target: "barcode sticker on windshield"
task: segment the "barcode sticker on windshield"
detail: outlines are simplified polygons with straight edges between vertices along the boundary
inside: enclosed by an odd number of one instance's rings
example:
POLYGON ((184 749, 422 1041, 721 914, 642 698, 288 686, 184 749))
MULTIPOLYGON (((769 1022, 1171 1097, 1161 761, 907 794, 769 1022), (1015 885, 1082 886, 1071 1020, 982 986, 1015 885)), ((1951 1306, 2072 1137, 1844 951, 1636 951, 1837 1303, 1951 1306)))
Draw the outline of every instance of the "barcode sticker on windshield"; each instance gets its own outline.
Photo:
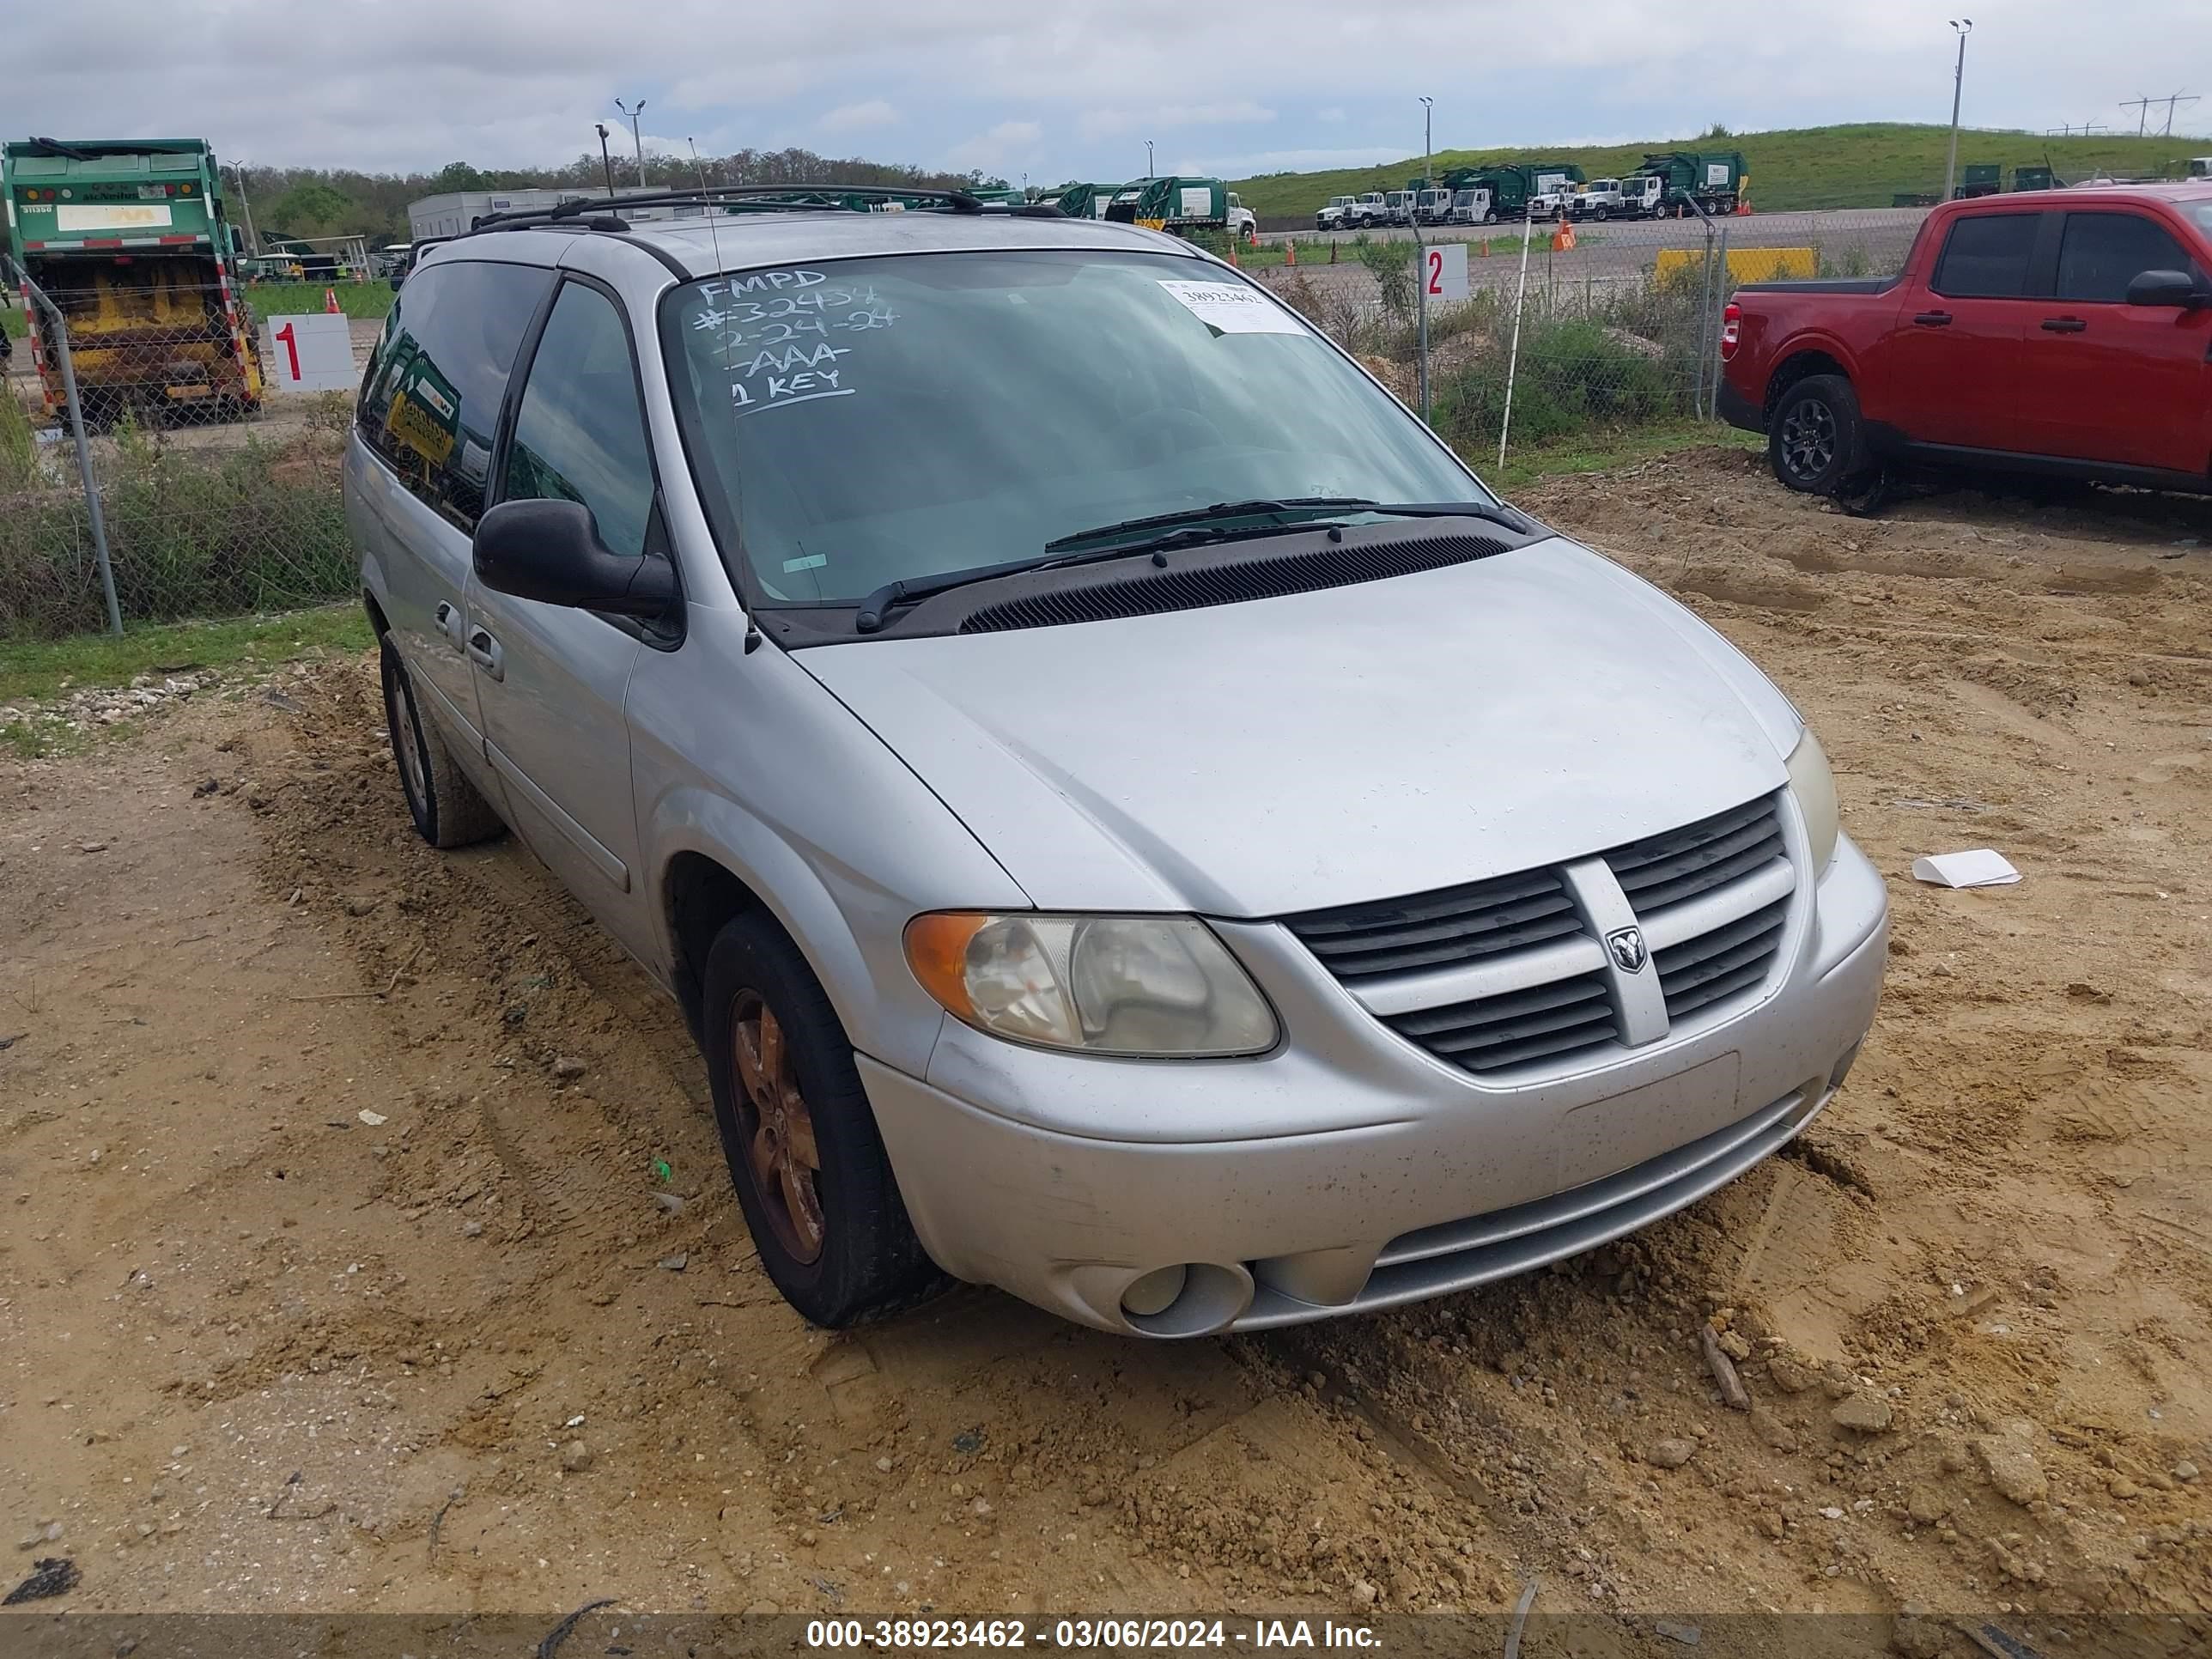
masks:
POLYGON ((1299 319, 1256 289, 1224 283, 1162 279, 1160 284, 1172 297, 1218 332, 1298 334, 1304 331, 1299 319))

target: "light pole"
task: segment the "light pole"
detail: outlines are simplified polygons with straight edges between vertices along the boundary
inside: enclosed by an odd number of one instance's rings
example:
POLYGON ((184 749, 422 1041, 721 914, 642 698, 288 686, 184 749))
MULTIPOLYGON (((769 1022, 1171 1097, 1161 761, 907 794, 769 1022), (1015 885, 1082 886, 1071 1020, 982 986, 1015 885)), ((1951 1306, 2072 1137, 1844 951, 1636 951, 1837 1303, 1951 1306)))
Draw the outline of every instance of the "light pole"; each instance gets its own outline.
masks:
MULTIPOLYGON (((1422 196, 1415 196, 1410 216, 1416 257, 1419 395, 1421 416, 1425 422, 1430 416, 1428 327, 1426 300, 1429 283, 1420 228, 1422 196)), ((1422 189, 1424 193, 1435 188, 1432 174, 1432 97, 1423 95, 1419 98, 1424 108, 1425 135, 1422 189)))
POLYGON ((1147 153, 1147 161, 1146 178, 1154 177, 1154 141, 1146 140, 1147 153))
POLYGON ((1963 78, 1963 65, 1966 39, 1974 26, 1971 18, 1948 21, 1958 35, 1957 63, 1954 71, 1954 94, 1946 179, 1942 200, 1951 199, 1955 179, 1960 114, 1963 78))
POLYGON ((242 165, 235 163, 224 164, 235 177, 240 192, 240 204, 244 216, 248 252, 258 257, 258 240, 254 230, 250 204, 242 165))
POLYGON ((602 150, 603 169, 607 195, 612 200, 616 194, 612 179, 611 161, 608 149, 609 128, 603 121, 595 124, 602 150))
POLYGON ((639 126, 639 118, 647 100, 640 99, 634 107, 626 105, 620 97, 614 100, 618 108, 629 119, 632 127, 639 185, 642 189, 647 184, 639 126))

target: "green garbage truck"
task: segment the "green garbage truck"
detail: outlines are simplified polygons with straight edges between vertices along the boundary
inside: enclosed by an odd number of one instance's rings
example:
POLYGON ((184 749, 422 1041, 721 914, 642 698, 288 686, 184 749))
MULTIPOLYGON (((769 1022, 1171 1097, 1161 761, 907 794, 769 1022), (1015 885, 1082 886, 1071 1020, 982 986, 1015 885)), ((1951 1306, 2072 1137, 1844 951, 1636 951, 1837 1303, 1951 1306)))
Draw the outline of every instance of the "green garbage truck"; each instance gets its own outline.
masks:
MULTIPOLYGON (((264 391, 263 368, 238 291, 245 240, 227 219, 216 156, 200 139, 31 139, 0 142, 0 198, 6 201, 8 248, 22 271, 52 299, 66 318, 66 338, 84 412, 92 424, 106 426, 127 410, 149 422, 190 412, 197 418, 234 418, 260 404, 264 391)), ((25 285, 20 294, 48 416, 60 412, 65 400, 54 325, 25 285)))
POLYGON ((1646 154, 1634 175, 1621 181, 1625 207, 1632 215, 1663 216, 1690 212, 1692 204, 1713 215, 1731 213, 1748 200, 1749 178, 1741 152, 1672 152, 1646 154))
POLYGON ((1558 217, 1560 205, 1572 195, 1572 187, 1585 181, 1584 170, 1572 162, 1534 161, 1458 167, 1443 173, 1439 183, 1454 192, 1470 189, 1488 190, 1491 198, 1487 219, 1510 221, 1529 216, 1533 202, 1536 218, 1558 217))
POLYGON ((1230 194, 1224 181, 1218 179, 1168 176, 1133 179, 1115 191, 1103 217, 1181 234, 1201 229, 1228 231, 1231 222, 1230 194))

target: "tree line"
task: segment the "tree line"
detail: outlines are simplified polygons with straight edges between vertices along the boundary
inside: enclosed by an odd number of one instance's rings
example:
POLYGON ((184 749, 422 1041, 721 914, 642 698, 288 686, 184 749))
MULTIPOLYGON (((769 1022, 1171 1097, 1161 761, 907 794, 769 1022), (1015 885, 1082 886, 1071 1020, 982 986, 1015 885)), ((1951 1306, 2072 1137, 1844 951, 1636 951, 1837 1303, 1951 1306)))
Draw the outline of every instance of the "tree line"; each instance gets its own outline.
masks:
MULTIPOLYGON (((309 239, 359 235, 373 245, 409 240, 408 205, 427 196, 459 191, 556 188, 604 190, 606 174, 600 155, 586 152, 562 167, 484 170, 460 161, 432 173, 374 173, 356 170, 248 166, 243 171, 258 234, 309 239)), ((811 185, 836 183, 941 188, 1004 184, 977 173, 944 173, 902 164, 826 157, 802 148, 774 150, 742 149, 728 155, 698 158, 647 153, 644 159, 645 182, 653 187, 678 188, 700 183, 811 185)), ((617 189, 638 183, 637 161, 611 150, 612 175, 617 189)))

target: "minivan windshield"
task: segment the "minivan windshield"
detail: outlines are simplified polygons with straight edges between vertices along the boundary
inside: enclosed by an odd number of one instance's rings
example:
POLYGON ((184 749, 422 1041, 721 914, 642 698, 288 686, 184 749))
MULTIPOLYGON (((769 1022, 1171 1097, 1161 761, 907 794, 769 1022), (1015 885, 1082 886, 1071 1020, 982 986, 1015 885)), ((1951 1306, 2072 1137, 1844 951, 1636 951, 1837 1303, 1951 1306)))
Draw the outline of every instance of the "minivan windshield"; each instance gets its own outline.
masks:
POLYGON ((687 283, 664 301, 661 325, 671 386, 718 535, 733 563, 741 547, 756 596, 770 603, 854 605, 884 584, 1030 558, 1052 542, 1121 521, 1233 501, 1326 497, 1401 503, 1492 500, 1441 444, 1300 319, 1231 270, 1188 257, 1104 249, 899 255, 750 271, 687 283))

